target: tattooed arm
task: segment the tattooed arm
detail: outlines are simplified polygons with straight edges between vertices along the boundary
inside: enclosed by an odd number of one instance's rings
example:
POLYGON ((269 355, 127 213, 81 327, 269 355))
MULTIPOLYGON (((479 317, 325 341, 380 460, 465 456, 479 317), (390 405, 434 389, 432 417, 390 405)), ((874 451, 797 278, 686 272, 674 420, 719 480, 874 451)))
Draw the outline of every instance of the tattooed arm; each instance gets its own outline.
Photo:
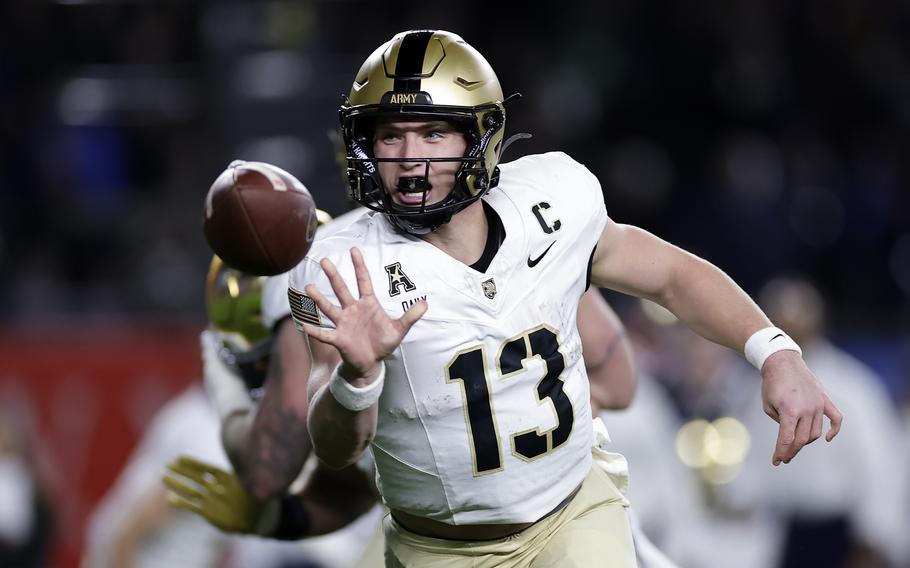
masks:
POLYGON ((236 426, 226 422, 223 433, 226 448, 235 448, 229 451, 232 463, 244 485, 257 500, 265 500, 283 495, 300 472, 311 450, 311 442, 306 426, 308 409, 307 386, 310 375, 326 368, 330 371, 338 362, 337 352, 328 351, 325 346, 315 346, 312 352, 305 335, 296 330, 289 317, 280 324, 273 352, 271 365, 264 395, 254 416, 248 415, 236 421, 236 426), (234 438, 229 444, 228 438, 234 438))

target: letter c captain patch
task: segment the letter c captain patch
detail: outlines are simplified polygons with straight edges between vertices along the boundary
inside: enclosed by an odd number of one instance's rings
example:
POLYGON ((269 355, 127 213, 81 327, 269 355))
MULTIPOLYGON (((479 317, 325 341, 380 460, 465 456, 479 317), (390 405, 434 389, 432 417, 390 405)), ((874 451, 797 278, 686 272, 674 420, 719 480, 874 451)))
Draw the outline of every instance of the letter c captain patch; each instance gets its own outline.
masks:
POLYGON ((401 293, 401 287, 403 287, 405 292, 415 291, 416 287, 407 275, 403 271, 399 262, 395 263, 384 267, 389 279, 389 296, 393 297, 401 293))

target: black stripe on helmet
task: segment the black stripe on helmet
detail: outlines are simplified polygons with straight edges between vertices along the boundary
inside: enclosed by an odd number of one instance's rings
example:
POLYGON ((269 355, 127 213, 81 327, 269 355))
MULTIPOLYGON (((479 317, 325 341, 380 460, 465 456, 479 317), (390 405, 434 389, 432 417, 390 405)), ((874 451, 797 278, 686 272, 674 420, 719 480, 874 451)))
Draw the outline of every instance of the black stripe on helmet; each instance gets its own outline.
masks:
POLYGON ((412 92, 419 92, 421 85, 421 77, 425 53, 431 37, 435 34, 433 30, 409 32, 403 39, 400 47, 394 72, 395 80, 393 89, 395 93, 412 92))

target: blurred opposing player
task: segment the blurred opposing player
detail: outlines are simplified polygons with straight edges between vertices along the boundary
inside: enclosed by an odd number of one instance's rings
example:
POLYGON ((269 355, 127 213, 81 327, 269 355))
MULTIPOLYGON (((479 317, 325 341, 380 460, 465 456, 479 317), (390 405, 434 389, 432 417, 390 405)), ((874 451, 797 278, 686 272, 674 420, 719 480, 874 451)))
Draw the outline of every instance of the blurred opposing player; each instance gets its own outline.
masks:
POLYGON ((141 441, 113 486, 92 514, 89 523, 83 568, 192 566, 205 567, 221 566, 229 551, 230 538, 195 516, 169 506, 165 489, 161 486, 160 476, 168 462, 184 454, 228 468, 228 462, 219 440, 219 420, 200 384, 194 383, 162 408, 147 427, 141 441))
MULTIPOLYGON (((220 265, 210 273, 207 285, 207 295, 214 329, 203 333, 201 338, 206 388, 221 418, 223 444, 236 472, 248 489, 270 482, 269 473, 248 465, 256 460, 256 446, 249 439, 253 419, 259 414, 280 416, 288 410, 273 405, 274 401, 262 400, 262 388, 267 375, 272 382, 283 384, 287 379, 287 375, 300 365, 298 350, 292 348, 298 340, 287 298, 288 274, 282 274, 272 277, 249 277, 220 265), (240 320, 250 322, 250 329, 224 328, 219 332, 217 322, 223 318, 211 308, 224 296, 230 301, 229 278, 237 282, 255 282, 255 291, 237 305, 249 311, 249 316, 240 320)), ((366 212, 361 209, 356 209, 333 219, 321 209, 317 211, 319 222, 316 238, 323 239, 344 228, 366 212)), ((302 451, 292 465, 300 472, 309 453, 309 439, 305 427, 295 434, 302 451)), ((266 432, 256 442, 267 445, 276 432, 266 432)), ((271 451, 281 452, 280 446, 272 446, 271 451)), ((267 496, 256 495, 261 501, 267 496)))
POLYGON ((9 397, 0 402, 0 504, 0 566, 15 566, 25 568, 46 566, 50 550, 49 544, 54 525, 53 482, 45 473, 43 453, 44 445, 33 429, 28 406, 16 403, 22 402, 9 397))
MULTIPOLYGON (((245 413, 238 407, 249 407, 258 399, 268 368, 273 340, 271 331, 262 321, 262 288, 265 278, 248 277, 226 268, 216 256, 210 267, 207 280, 207 307, 213 329, 203 333, 202 348, 206 396, 201 384, 193 384, 159 411, 148 427, 139 446, 112 488, 91 517, 83 568, 118 566, 213 566, 278 565, 285 560, 316 559, 335 553, 356 558, 359 551, 336 553, 364 541, 370 530, 370 522, 353 538, 344 536, 329 543, 314 542, 305 548, 298 546, 279 547, 274 541, 243 540, 239 542, 188 512, 170 506, 160 479, 167 463, 184 456, 185 460, 203 462, 228 473, 230 465, 222 445, 220 433, 229 436, 238 430, 229 428, 221 432, 221 417, 226 426, 237 424, 245 413), (224 373, 231 375, 225 383, 224 373)), ((336 491, 347 491, 346 475, 334 476, 334 482, 319 493, 320 498, 338 499, 341 504, 356 503, 350 490, 343 500, 336 491)), ((277 284, 281 299, 286 298, 286 279, 277 284)), ((337 529, 340 524, 322 528, 317 524, 312 529, 325 533, 337 529)), ((371 494, 366 509, 356 511, 362 513, 376 502, 371 494)))
MULTIPOLYGON (((220 423, 214 407, 208 399, 201 383, 195 382, 159 410, 145 431, 142 439, 112 488, 97 507, 90 518, 83 568, 191 566, 221 566, 230 553, 230 538, 193 515, 169 506, 166 489, 160 484, 160 477, 167 463, 184 454, 229 469, 229 462, 220 442, 220 423)), ((255 357, 250 357, 248 367, 252 376, 256 367, 255 357)), ((225 321, 232 316, 225 312, 218 317, 225 321)), ((250 333, 258 339, 265 336, 250 333)))
MULTIPOLYGON (((295 337, 297 333, 290 324, 290 310, 287 300, 287 274, 266 278, 246 275, 223 265, 215 258, 206 283, 206 295, 212 327, 201 335, 206 388, 221 418, 223 444, 241 481, 234 482, 234 490, 222 489, 229 495, 248 495, 243 487, 253 482, 245 477, 247 470, 249 428, 256 413, 270 411, 259 406, 262 387, 267 375, 277 380, 294 364, 282 352, 288 333, 295 337)), ((293 562, 305 559, 329 566, 347 566, 357 558, 378 518, 374 486, 362 472, 353 467, 343 471, 326 471, 313 461, 300 478, 300 482, 307 481, 307 502, 312 510, 305 529, 296 528, 291 532, 272 523, 257 527, 238 527, 228 521, 220 522, 227 513, 208 519, 221 529, 244 533, 248 532, 288 540, 310 537, 303 543, 277 547, 273 541, 247 541, 235 548, 234 561, 236 565, 293 562), (344 528, 348 529, 325 537, 313 538, 344 528), (364 498, 358 498, 359 490, 368 492, 364 498), (344 516, 344 522, 337 521, 339 514, 344 516), (364 515, 373 507, 373 513, 364 515)), ((333 220, 322 211, 318 211, 320 223, 316 238, 322 238, 344 226, 364 211, 354 211, 333 220)), ((185 478, 202 466, 189 459, 178 465, 185 478)), ((255 509, 256 501, 249 501, 242 510, 255 509)), ((240 514, 239 504, 233 502, 231 514, 240 514)), ((305 513, 295 509, 288 514, 299 516, 305 513)), ((300 443, 309 444, 305 431, 300 443)), ((292 507, 299 503, 290 501, 292 507)))

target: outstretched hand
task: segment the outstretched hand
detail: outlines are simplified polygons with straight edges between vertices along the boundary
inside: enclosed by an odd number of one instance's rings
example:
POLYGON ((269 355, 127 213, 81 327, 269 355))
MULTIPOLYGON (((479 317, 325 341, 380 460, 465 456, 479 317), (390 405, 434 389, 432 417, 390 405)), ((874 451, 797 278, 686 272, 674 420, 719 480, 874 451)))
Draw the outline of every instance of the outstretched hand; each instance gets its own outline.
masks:
POLYGON ((427 305, 425 301, 416 302, 398 319, 389 318, 374 294, 371 280, 360 250, 354 246, 351 250, 351 257, 355 272, 359 295, 357 299, 353 297, 344 279, 330 260, 325 257, 321 262, 321 267, 328 278, 333 290, 341 305, 337 306, 332 303, 312 284, 306 286, 305 291, 314 301, 318 307, 336 326, 333 330, 305 323, 305 330, 309 337, 334 346, 340 352, 342 359, 341 376, 355 383, 369 383, 378 373, 378 363, 397 349, 410 329, 426 313, 427 305))
POLYGON ((776 466, 782 462, 789 463, 802 448, 820 437, 823 429, 823 417, 827 416, 831 422, 825 439, 830 443, 840 430, 843 416, 827 395, 816 377, 808 368, 799 354, 793 351, 779 351, 768 358, 762 368, 762 396, 764 411, 780 425, 772 463, 776 466))
POLYGON ((226 532, 246 534, 254 533, 265 504, 256 501, 243 487, 239 480, 235 475, 216 466, 182 454, 167 466, 168 470, 162 481, 169 490, 168 499, 172 505, 185 509, 198 515, 214 526, 226 532))

